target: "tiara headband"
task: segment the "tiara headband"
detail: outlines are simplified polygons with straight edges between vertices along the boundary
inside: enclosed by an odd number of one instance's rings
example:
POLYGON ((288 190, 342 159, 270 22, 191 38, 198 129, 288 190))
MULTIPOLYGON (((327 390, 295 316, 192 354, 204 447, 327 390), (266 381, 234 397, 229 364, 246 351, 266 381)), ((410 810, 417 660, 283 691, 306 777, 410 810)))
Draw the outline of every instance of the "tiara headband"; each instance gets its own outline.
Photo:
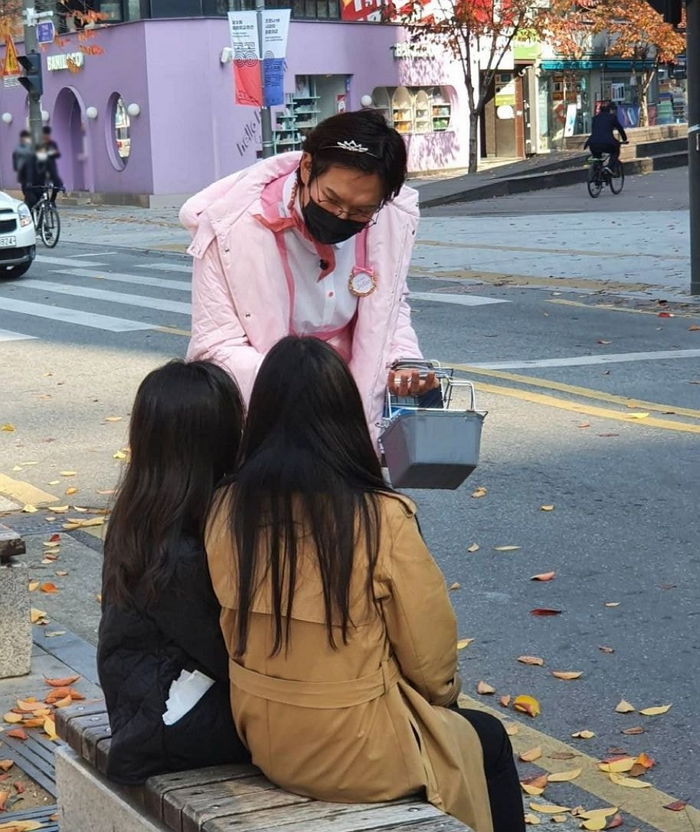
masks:
POLYGON ((336 150, 338 149, 354 153, 362 154, 366 154, 375 158, 381 158, 376 154, 371 152, 369 148, 353 140, 345 140, 343 141, 338 141, 333 145, 326 146, 320 149, 323 150, 336 150))

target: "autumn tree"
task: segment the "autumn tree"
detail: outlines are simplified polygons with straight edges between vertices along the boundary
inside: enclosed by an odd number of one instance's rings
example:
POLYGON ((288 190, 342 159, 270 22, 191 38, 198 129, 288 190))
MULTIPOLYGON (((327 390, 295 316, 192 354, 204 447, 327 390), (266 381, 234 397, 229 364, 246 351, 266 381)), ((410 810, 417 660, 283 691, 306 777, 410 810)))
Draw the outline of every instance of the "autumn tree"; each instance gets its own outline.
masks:
POLYGON ((409 0, 404 6, 396 7, 390 2, 386 9, 385 19, 401 24, 408 30, 411 41, 415 43, 434 44, 440 48, 449 50, 460 65, 466 89, 469 114, 469 173, 477 171, 479 121, 482 116, 494 78, 515 40, 519 37, 530 40, 538 38, 545 20, 542 4, 528 0, 409 0))
POLYGON ((644 0, 588 0, 585 5, 571 4, 570 0, 553 0, 548 27, 551 42, 558 54, 578 60, 591 53, 594 43, 602 56, 629 60, 639 77, 640 126, 647 126, 649 122, 647 93, 660 65, 672 61, 685 50, 685 37, 670 24, 644 0))

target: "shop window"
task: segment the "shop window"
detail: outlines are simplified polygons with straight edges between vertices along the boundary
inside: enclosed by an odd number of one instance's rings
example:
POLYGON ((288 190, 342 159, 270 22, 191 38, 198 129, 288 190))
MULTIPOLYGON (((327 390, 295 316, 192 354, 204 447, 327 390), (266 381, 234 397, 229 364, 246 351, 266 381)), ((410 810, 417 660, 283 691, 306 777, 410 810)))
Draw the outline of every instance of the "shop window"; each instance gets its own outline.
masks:
POLYGON ((107 128, 107 146, 110 159, 114 167, 118 170, 123 170, 127 165, 131 152, 131 137, 130 132, 131 122, 126 103, 120 94, 114 93, 110 99, 108 110, 107 128))
POLYGON ((451 126, 452 108, 449 89, 438 87, 399 87, 397 88, 375 88, 372 96, 374 108, 382 112, 389 124, 402 134, 424 134, 447 131, 451 126))
POLYGON ((292 17, 298 19, 340 19, 340 14, 338 0, 292 0, 292 17))

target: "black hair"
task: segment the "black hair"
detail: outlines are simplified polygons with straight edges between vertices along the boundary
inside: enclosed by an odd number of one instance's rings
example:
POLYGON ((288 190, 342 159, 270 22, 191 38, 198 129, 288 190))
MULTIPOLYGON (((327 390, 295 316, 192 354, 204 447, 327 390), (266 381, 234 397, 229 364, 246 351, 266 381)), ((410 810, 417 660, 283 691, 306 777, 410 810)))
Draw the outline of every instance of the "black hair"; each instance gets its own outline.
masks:
POLYGON ((309 133, 304 142, 303 151, 310 154, 312 162, 311 176, 315 179, 333 166, 338 166, 356 169, 368 174, 377 173, 382 183, 383 204, 399 194, 407 175, 407 157, 406 146, 402 137, 394 128, 389 126, 381 112, 369 109, 338 114, 323 121, 309 133), (337 146, 339 142, 352 142, 368 150, 364 152, 343 149, 337 146))
POLYGON ((130 442, 131 458, 120 487, 107 529, 104 549, 103 596, 106 603, 124 605, 139 587, 139 597, 151 602, 164 590, 168 580, 168 553, 186 532, 202 539, 209 504, 218 482, 234 470, 244 419, 244 406, 237 386, 227 372, 212 363, 201 361, 188 363, 177 359, 153 371, 142 381, 137 393, 130 423, 130 442))
POLYGON ((42 131, 44 135, 48 136, 52 134, 52 129, 49 125, 45 125, 44 127, 43 125, 42 131))
POLYGON ((325 621, 330 645, 335 649, 334 627, 346 644, 350 625, 350 589, 357 552, 363 550, 369 571, 365 589, 369 603, 376 603, 371 585, 379 547, 379 518, 378 493, 392 491, 383 481, 380 465, 369 434, 361 398, 347 365, 330 346, 316 338, 287 336, 268 353, 259 370, 252 393, 249 412, 241 447, 240 468, 230 482, 218 495, 215 505, 229 511, 230 535, 236 552, 237 610, 236 656, 245 653, 253 598, 262 577, 270 580, 274 631, 273 654, 289 643, 291 620, 298 574, 300 549, 312 541, 325 605, 325 621))
POLYGON ((24 129, 20 131, 19 137, 22 138, 31 138, 31 134, 29 130, 24 129))

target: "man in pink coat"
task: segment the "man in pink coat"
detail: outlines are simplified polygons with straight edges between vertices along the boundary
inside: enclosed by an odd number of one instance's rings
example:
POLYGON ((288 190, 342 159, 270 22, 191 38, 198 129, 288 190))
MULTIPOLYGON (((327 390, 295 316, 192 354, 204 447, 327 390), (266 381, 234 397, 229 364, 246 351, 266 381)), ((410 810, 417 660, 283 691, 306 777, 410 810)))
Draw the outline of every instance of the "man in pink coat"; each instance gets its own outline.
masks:
POLYGON ((218 182, 191 198, 182 208, 181 220, 194 236, 188 252, 194 257, 192 333, 187 359, 211 359, 234 375, 247 401, 263 357, 276 342, 288 334, 310 335, 329 341, 348 362, 361 393, 369 425, 375 433, 383 411, 387 387, 397 394, 428 398, 434 395, 435 378, 420 379, 416 372, 391 370, 396 360, 422 357, 411 322, 406 280, 419 217, 416 191, 406 187, 406 149, 402 138, 375 110, 339 114, 321 123, 305 139, 303 153, 289 153, 269 158, 218 182))

